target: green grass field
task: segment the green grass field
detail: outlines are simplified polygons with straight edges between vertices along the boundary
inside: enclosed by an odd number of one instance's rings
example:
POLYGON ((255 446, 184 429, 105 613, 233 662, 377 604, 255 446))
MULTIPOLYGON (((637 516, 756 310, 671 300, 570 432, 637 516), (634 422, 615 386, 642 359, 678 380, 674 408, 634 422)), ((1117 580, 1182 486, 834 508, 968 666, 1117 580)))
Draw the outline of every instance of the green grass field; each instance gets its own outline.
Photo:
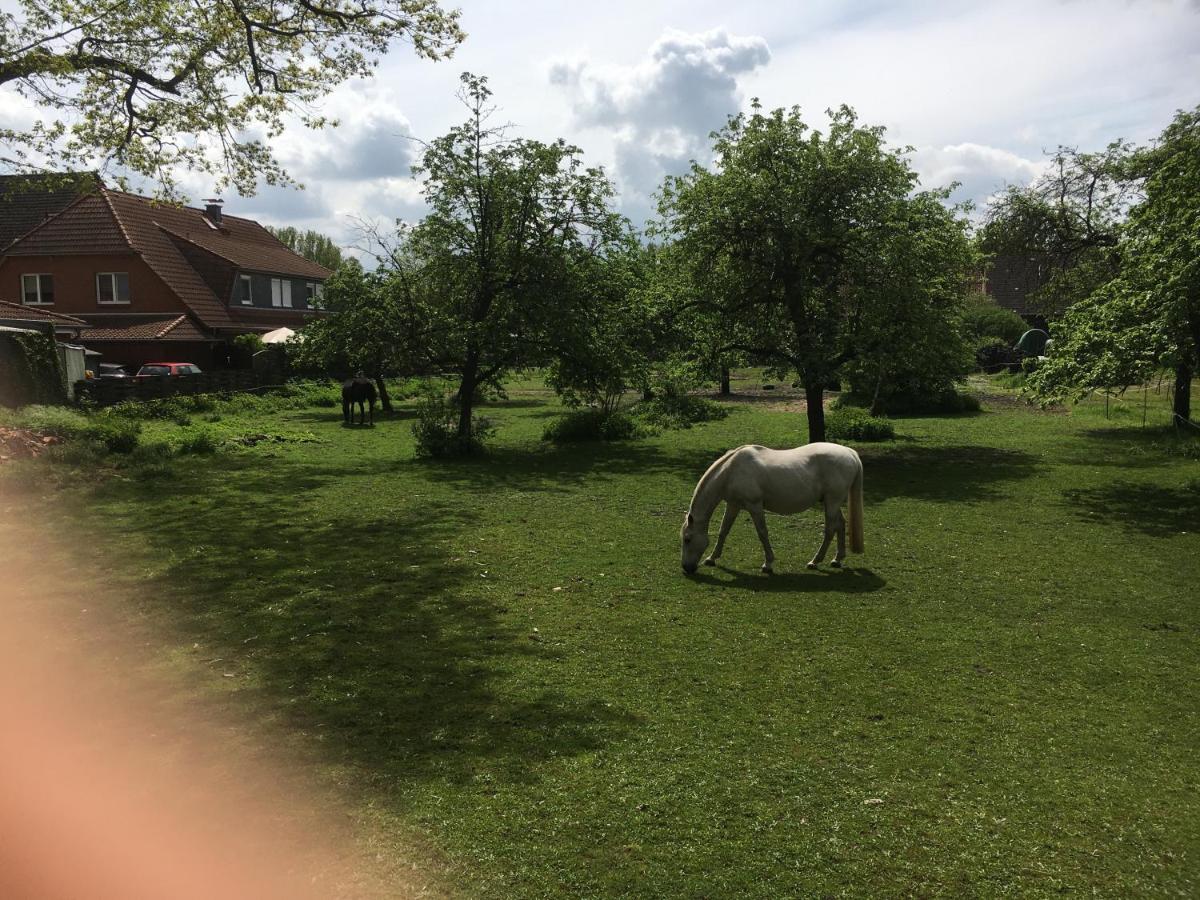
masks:
MULTIPOLYGON (((733 404, 726 419, 634 442, 553 448, 538 439, 558 404, 531 378, 486 410, 499 429, 486 457, 446 463, 413 459, 410 406, 371 429, 342 429, 339 409, 311 407, 214 423, 221 437, 262 432, 302 437, 120 469, 107 478, 60 476, 57 491, 99 565, 124 586, 131 612, 161 625, 164 659, 223 659, 211 688, 292 736, 355 804, 363 832, 381 857, 420 848, 464 897, 696 897, 1097 895, 1196 896, 1200 887, 1200 452, 1163 430, 1165 398, 1150 391, 1145 430, 1140 392, 1106 412, 1101 398, 1067 413, 1033 411, 999 394, 976 416, 897 419, 898 441, 864 446, 867 551, 844 571, 804 569, 820 537, 820 513, 770 518, 777 575, 760 576, 761 548, 746 516, 733 528, 721 566, 687 579, 680 573, 678 528, 697 478, 722 451, 745 442, 787 447, 805 442, 804 417, 766 402, 733 404)), ((149 425, 145 441, 179 426, 149 425)))

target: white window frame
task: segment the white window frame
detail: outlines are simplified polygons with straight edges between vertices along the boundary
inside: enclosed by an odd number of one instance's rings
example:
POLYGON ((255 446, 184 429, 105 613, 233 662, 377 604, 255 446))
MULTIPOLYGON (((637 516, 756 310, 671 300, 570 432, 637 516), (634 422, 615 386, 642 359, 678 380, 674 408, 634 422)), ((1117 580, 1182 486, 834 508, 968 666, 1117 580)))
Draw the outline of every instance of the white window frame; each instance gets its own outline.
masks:
POLYGON ((51 289, 50 293, 53 297, 53 273, 22 273, 21 288, 21 299, 22 305, 31 306, 46 306, 53 305, 53 300, 46 301, 42 299, 42 284, 41 279, 44 277, 51 279, 51 289), (32 277, 36 279, 36 295, 37 299, 33 302, 26 301, 27 293, 25 279, 32 277))
POLYGON ((319 308, 321 299, 323 294, 323 283, 317 282, 307 282, 307 303, 310 308, 319 308))
POLYGON ((97 303, 101 305, 130 305, 131 298, 123 299, 119 298, 118 284, 117 277, 124 275, 128 286, 128 272, 98 272, 96 275, 96 295, 97 303), (100 289, 101 279, 107 277, 109 280, 113 298, 109 300, 102 299, 100 289))
POLYGON ((272 306, 279 308, 293 308, 291 290, 292 284, 290 279, 271 278, 272 302, 272 306))
POLYGON ((244 289, 240 301, 241 305, 253 305, 253 295, 252 288, 253 280, 251 275, 241 274, 239 277, 239 285, 244 285, 244 289))

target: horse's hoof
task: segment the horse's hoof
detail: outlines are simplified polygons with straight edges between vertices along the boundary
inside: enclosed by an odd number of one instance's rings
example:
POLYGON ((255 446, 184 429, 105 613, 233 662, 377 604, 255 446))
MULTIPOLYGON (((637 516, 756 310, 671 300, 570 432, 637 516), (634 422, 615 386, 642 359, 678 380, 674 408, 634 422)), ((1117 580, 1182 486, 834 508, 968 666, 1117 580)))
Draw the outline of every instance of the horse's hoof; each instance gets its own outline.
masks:
POLYGON ((843 564, 839 561, 835 561, 830 562, 831 567, 836 568, 841 568, 843 564))
POLYGON ((806 567, 811 570, 816 570, 818 567, 817 563, 813 562, 809 562, 806 567))
POLYGON ((768 575, 773 575, 773 570, 770 566, 764 565, 760 568, 762 573, 768 575))
POLYGON ((704 560, 704 565, 709 566, 716 566, 716 561, 711 557, 704 560))

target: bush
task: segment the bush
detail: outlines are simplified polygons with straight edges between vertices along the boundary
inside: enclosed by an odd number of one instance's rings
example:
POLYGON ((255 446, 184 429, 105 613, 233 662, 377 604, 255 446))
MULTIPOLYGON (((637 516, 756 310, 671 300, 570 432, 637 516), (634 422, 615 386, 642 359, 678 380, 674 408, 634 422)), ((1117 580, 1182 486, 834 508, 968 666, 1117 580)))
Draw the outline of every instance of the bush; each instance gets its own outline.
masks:
POLYGON ((626 440, 640 436, 643 432, 631 415, 618 411, 608 412, 598 409, 583 409, 570 412, 550 422, 543 431, 542 439, 555 443, 626 440))
POLYGON ((218 447, 217 441, 209 431, 201 430, 184 436, 180 442, 178 449, 180 454, 189 454, 206 455, 215 452, 218 447))
POLYGON ((110 453, 131 453, 138 445, 140 437, 141 423, 134 421, 104 417, 95 420, 89 424, 84 436, 103 445, 110 453))
POLYGON ((417 420, 412 427, 418 457, 441 458, 474 454, 483 450, 485 440, 494 431, 488 419, 477 416, 472 417, 470 432, 465 442, 459 439, 458 431, 459 405, 440 392, 429 391, 417 403, 417 420))
POLYGON ((33 405, 25 407, 13 416, 12 421, 18 427, 68 440, 85 435, 91 424, 88 417, 68 408, 60 406, 49 406, 33 405))
POLYGON ((896 437, 893 424, 885 418, 873 416, 865 409, 849 406, 845 406, 830 411, 826 416, 825 423, 827 436, 830 440, 839 441, 849 440, 867 442, 892 440, 896 437))
POLYGON ((728 415, 728 410, 716 403, 704 398, 687 394, 668 394, 639 402, 633 409, 633 414, 646 423, 658 428, 669 429, 686 429, 697 423, 722 419, 728 415))
POLYGON ((993 336, 1001 341, 1007 346, 1011 347, 1029 327, 1023 318, 1011 310, 1000 307, 991 299, 982 295, 973 295, 965 304, 962 313, 963 327, 969 338, 977 342, 982 338, 993 336))

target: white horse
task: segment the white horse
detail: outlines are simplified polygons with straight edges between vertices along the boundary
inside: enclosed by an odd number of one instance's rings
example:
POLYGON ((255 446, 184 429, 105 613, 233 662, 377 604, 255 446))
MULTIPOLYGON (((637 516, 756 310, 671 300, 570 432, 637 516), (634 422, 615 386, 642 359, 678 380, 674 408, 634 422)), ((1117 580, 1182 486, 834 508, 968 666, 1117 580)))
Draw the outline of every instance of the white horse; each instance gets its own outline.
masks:
POLYGON ((862 463, 856 451, 833 443, 814 443, 794 449, 776 450, 754 445, 742 446, 728 452, 709 467, 697 485, 681 531, 683 571, 693 575, 709 542, 709 522, 718 504, 725 500, 726 506, 714 551, 703 563, 712 566, 721 555, 728 532, 742 508, 749 512, 766 553, 762 571, 771 574, 774 560, 763 511, 792 515, 822 502, 825 512, 825 532, 820 548, 807 567, 812 569, 822 562, 835 533, 839 543, 833 566, 840 567, 846 552, 846 520, 841 511, 842 504, 849 498, 850 547, 854 553, 863 553, 862 463))

